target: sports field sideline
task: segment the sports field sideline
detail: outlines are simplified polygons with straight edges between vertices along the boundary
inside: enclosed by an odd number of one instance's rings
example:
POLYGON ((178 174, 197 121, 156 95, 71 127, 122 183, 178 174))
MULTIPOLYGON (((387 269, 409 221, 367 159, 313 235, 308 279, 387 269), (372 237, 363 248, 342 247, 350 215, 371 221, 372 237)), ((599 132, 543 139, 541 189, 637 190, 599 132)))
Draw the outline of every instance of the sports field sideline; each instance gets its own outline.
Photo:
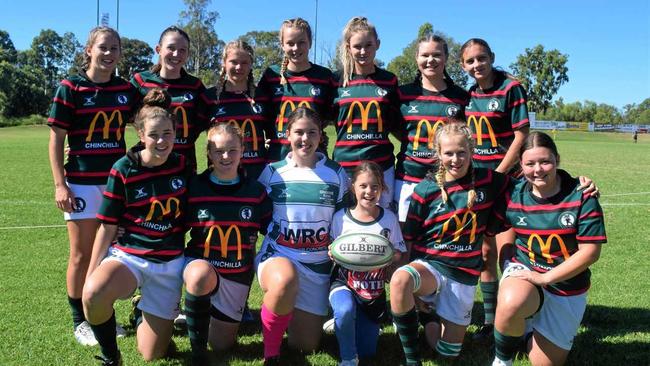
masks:
MULTIPOLYGON (((0 129, 0 251, 0 328, 1 334, 0 365, 93 365, 93 355, 99 354, 99 348, 78 346, 72 335, 70 318, 65 292, 65 275, 68 247, 62 214, 55 209, 51 176, 47 154, 48 128, 43 125, 0 129)), ((649 246, 650 198, 650 135, 639 135, 639 142, 634 145, 630 134, 558 132, 557 141, 561 156, 560 166, 573 174, 587 175, 596 181, 602 192, 601 203, 604 208, 608 240, 603 249, 600 260, 592 267, 592 288, 589 293, 589 304, 568 363, 574 365, 650 365, 650 288, 647 273, 650 263, 645 251, 649 246)), ((259 326, 243 326, 238 345, 232 352, 216 357, 224 365, 261 365, 263 349, 259 326)), ((288 364, 336 365, 338 349, 334 335, 323 337, 321 352, 308 356, 294 355, 283 360, 288 364)), ((489 346, 466 339, 457 365, 487 365, 492 361, 493 351, 489 346)), ((378 365, 398 365, 401 358, 400 342, 389 326, 380 338, 378 365)), ((174 338, 178 351, 173 358, 150 363, 154 365, 183 365, 190 360, 189 342, 183 331, 178 331, 174 338)), ((118 341, 126 365, 145 365, 135 347, 135 338, 132 334, 118 341)), ((118 322, 126 325, 130 304, 124 300, 116 308, 118 322)), ((254 312, 258 311, 262 298, 255 281, 249 302, 254 312)), ((433 352, 425 351, 425 365, 446 364, 433 358, 433 352)), ((129 127, 128 144, 134 143, 134 135, 129 127)), ((205 166, 205 157, 199 152, 199 166, 205 166)), ((203 136, 197 144, 197 151, 203 151, 203 136)), ((525 365, 528 361, 520 360, 516 364, 525 365)), ((335 136, 330 128, 328 136, 335 136)))

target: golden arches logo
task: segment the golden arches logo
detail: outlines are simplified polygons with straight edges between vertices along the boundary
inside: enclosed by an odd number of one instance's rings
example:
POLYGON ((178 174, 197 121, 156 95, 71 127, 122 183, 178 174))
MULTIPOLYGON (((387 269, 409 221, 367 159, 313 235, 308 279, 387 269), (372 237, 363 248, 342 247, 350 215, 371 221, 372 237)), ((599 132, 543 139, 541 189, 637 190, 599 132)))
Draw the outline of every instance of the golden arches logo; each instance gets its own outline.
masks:
POLYGON ((541 236, 536 233, 532 233, 529 237, 527 244, 528 249, 529 253, 529 257, 532 262, 535 262, 535 255, 532 248, 533 242, 536 240, 539 244, 542 255, 542 257, 546 258, 547 263, 552 264, 553 260, 551 256, 551 248, 554 238, 558 242, 560 249, 565 260, 569 258, 570 256, 563 240, 560 235, 556 234, 551 235, 544 241, 541 236))
POLYGON ((252 119, 246 119, 239 125, 237 121, 235 119, 231 119, 226 123, 228 124, 232 124, 240 129, 245 136, 246 128, 248 126, 250 127, 251 135, 253 142, 253 149, 254 151, 258 151, 258 137, 254 122, 252 119))
POLYGON ((170 214, 172 211, 172 202, 175 203, 175 211, 174 218, 178 218, 181 214, 180 207, 180 202, 178 198, 174 197, 171 197, 166 200, 166 204, 164 204, 158 200, 151 201, 150 209, 145 219, 146 221, 150 221, 153 218, 156 211, 156 207, 159 207, 161 211, 161 215, 156 216, 156 219, 161 220, 166 215, 170 214))
POLYGON ((239 229, 236 225, 231 225, 224 231, 222 227, 218 225, 214 225, 210 227, 210 228, 204 244, 203 258, 209 258, 210 248, 210 244, 214 230, 216 229, 219 236, 221 257, 227 258, 228 248, 228 242, 231 234, 234 230, 236 236, 237 244, 237 260, 242 260, 243 257, 242 252, 242 244, 241 233, 239 229))
POLYGON ((483 124, 487 128, 492 147, 497 147, 497 143, 495 134, 493 129, 489 120, 486 116, 482 116, 477 120, 476 116, 471 116, 468 118, 467 125, 469 126, 473 123, 476 136, 476 142, 478 146, 482 145, 483 139, 482 137, 483 133, 483 124))
POLYGON ((371 100, 373 101, 368 102, 365 107, 360 101, 354 101, 350 106, 347 115, 346 119, 347 129, 347 133, 352 133, 352 128, 353 114, 356 106, 358 107, 361 115, 362 125, 362 130, 367 130, 369 117, 370 107, 374 105, 376 109, 377 117, 378 128, 378 132, 383 132, 383 120, 381 114, 381 109, 379 103, 375 100, 371 100))
POLYGON ((103 133, 103 139, 105 140, 109 138, 110 127, 116 116, 117 118, 118 128, 116 132, 116 137, 119 142, 122 138, 121 129, 120 129, 123 124, 123 119, 120 110, 113 110, 110 115, 110 118, 104 111, 100 111, 96 113, 90 124, 87 137, 86 138, 86 142, 92 141, 92 137, 96 124, 96 123, 100 116, 104 119, 103 133))
POLYGON ((470 241, 472 244, 475 240, 477 227, 477 215, 473 211, 469 210, 464 213, 461 219, 457 214, 453 214, 443 225, 442 231, 438 241, 440 243, 445 235, 448 231, 451 222, 454 222, 456 230, 454 231, 453 242, 455 242, 459 240, 469 220, 471 221, 470 241))
POLYGON ((305 107, 311 109, 311 104, 307 101, 302 101, 297 104, 297 107, 293 100, 287 100, 282 103, 279 113, 278 118, 278 125, 277 129, 279 133, 283 131, 283 127, 287 106, 289 106, 291 110, 290 113, 294 111, 299 107, 305 107))
POLYGON ((186 110, 181 106, 176 106, 178 107, 174 108, 173 113, 176 117, 178 120, 179 110, 180 112, 183 129, 183 138, 187 138, 189 134, 189 130, 187 114, 186 110))
POLYGON ((427 128, 427 148, 433 151, 434 147, 434 143, 435 135, 438 127, 444 125, 444 121, 440 120, 436 121, 432 126, 430 122, 425 119, 421 119, 417 125, 413 143, 413 151, 418 150, 419 145, 419 141, 421 133, 421 129, 424 124, 427 128))

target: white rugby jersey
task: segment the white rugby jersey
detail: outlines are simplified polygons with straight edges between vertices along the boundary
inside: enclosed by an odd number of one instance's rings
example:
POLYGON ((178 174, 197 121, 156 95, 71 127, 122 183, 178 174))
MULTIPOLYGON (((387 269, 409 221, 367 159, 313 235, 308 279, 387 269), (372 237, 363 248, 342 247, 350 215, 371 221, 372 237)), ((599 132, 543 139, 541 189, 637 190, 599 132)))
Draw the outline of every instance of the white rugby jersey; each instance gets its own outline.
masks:
POLYGON ((335 212, 349 203, 349 179, 342 166, 317 152, 318 160, 314 168, 300 168, 292 159, 292 152, 283 160, 267 165, 258 179, 266 188, 269 197, 273 203, 273 215, 267 231, 265 242, 273 246, 276 251, 290 258, 307 263, 316 263, 329 260, 327 249, 331 241, 330 234, 332 219, 335 212))
POLYGON ((407 250, 401 231, 397 217, 392 211, 379 207, 381 212, 378 218, 371 222, 362 222, 354 218, 351 214, 348 208, 343 209, 336 212, 333 219, 331 231, 332 240, 342 235, 354 233, 368 233, 380 235, 389 240, 396 251, 402 252, 406 252, 407 250))

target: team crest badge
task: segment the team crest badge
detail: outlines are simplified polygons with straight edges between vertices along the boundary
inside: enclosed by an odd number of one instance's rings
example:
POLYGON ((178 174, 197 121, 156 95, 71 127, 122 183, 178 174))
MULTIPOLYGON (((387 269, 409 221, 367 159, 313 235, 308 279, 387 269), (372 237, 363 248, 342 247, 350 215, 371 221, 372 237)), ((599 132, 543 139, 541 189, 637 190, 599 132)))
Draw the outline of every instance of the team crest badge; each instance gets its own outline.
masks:
POLYGON ((419 113, 418 106, 416 105, 411 105, 410 104, 409 109, 407 113, 419 113))
POLYGON ((571 212, 565 212, 560 215, 560 216, 558 220, 560 225, 564 228, 567 228, 574 227, 576 220, 576 216, 571 212))
POLYGON ((83 198, 79 197, 75 197, 75 200, 73 210, 76 213, 80 213, 84 211, 87 205, 85 200, 83 198))
POLYGON ((491 111, 495 111, 499 109, 500 105, 499 100, 495 98, 493 98, 489 101, 488 106, 488 110, 491 111))
POLYGON ((186 101, 190 101, 194 99, 194 97, 192 93, 188 92, 184 94, 184 100, 186 101))
POLYGON ((95 105, 94 96, 90 96, 92 97, 84 97, 85 100, 83 105, 86 106, 91 106, 95 105))
POLYGON ((139 187, 141 188, 136 188, 136 192, 135 199, 137 199, 142 198, 147 196, 147 194, 144 190, 146 189, 143 187, 139 187))
POLYGON ((475 201, 477 203, 481 203, 485 201, 486 197, 485 192, 481 190, 477 190, 476 192, 476 196, 475 201))
POLYGON ((457 114, 459 110, 457 106, 453 105, 449 106, 448 105, 446 112, 448 117, 452 117, 456 115, 457 114))
POLYGON ((383 96, 387 95, 388 91, 382 88, 380 88, 378 87, 376 91, 377 95, 381 97, 385 97, 383 96))
POLYGON ((252 208, 250 207, 242 207, 240 210, 239 214, 241 219, 247 221, 249 221, 252 217, 252 208))
POLYGON ((170 185, 172 189, 176 191, 184 187, 184 180, 179 177, 175 177, 170 180, 170 185))
POLYGON ((380 235, 387 239, 391 238, 390 237, 391 232, 390 229, 386 228, 385 228, 380 231, 380 235))
POLYGON ((253 112, 257 114, 261 114, 262 112, 262 106, 259 104, 253 104, 252 107, 253 112))
POLYGON ((126 104, 128 101, 128 97, 125 95, 121 94, 117 96, 117 99, 118 103, 122 104, 126 104))
POLYGON ((310 94, 313 96, 319 96, 321 93, 321 89, 318 87, 311 87, 310 90, 310 94))

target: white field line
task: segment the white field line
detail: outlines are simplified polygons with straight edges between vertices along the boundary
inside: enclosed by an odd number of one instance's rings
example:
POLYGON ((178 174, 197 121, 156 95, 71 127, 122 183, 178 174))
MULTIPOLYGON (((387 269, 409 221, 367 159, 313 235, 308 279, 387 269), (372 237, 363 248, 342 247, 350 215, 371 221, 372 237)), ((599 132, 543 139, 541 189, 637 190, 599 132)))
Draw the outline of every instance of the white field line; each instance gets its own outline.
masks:
POLYGON ((634 192, 632 193, 626 193, 608 194, 602 194, 601 197, 611 197, 626 196, 639 195, 643 195, 650 194, 650 192, 634 192))
POLYGON ((67 226, 65 225, 38 225, 34 226, 24 226, 4 227, 0 227, 0 230, 10 230, 25 229, 29 229, 50 228, 64 228, 67 226))

